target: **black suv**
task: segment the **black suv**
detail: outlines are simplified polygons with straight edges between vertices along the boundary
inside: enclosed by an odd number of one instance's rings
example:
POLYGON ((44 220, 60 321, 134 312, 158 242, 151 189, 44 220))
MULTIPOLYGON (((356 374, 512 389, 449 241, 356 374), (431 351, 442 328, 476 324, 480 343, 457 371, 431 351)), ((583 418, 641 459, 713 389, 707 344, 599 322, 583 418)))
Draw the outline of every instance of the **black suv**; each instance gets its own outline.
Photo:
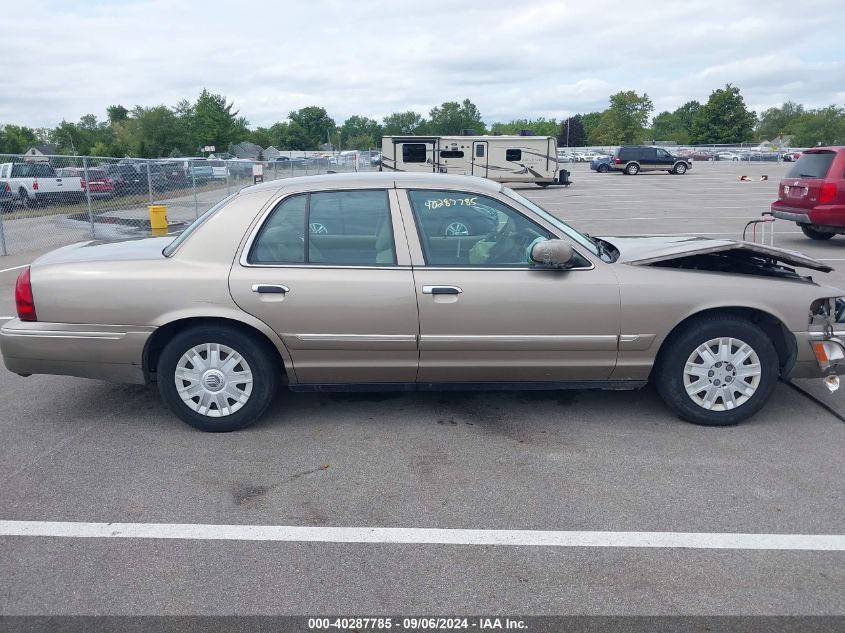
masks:
POLYGON ((610 164, 610 168, 633 176, 641 171, 653 171, 662 170, 677 174, 683 174, 693 167, 691 161, 684 157, 673 155, 664 148, 647 146, 622 146, 614 154, 610 164))

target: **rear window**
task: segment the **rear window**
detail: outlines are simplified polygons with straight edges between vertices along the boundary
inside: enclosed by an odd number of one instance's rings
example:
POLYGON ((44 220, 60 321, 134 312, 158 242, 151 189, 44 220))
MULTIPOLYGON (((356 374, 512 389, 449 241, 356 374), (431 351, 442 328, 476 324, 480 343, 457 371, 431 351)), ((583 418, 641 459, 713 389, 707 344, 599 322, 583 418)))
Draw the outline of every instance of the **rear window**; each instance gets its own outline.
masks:
POLYGON ((464 152, 459 150, 441 150, 440 153, 440 158, 464 158, 464 152))
POLYGON ((522 157, 522 151, 519 149, 506 149, 506 161, 520 161, 522 157))
POLYGON ((825 178, 837 153, 830 151, 822 151, 820 152, 804 153, 799 159, 788 173, 786 177, 795 178, 825 178))

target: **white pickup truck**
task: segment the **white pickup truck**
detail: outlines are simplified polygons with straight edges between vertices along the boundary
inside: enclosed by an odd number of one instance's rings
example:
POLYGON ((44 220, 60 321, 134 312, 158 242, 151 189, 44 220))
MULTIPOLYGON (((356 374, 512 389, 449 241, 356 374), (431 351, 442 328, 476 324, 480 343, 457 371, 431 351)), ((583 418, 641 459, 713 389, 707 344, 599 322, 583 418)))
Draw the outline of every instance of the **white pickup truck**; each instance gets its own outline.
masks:
POLYGON ((84 196, 84 180, 76 177, 58 177, 52 166, 44 162, 0 163, 0 182, 7 182, 14 199, 18 201, 25 207, 33 207, 39 205, 60 202, 80 202, 84 196))

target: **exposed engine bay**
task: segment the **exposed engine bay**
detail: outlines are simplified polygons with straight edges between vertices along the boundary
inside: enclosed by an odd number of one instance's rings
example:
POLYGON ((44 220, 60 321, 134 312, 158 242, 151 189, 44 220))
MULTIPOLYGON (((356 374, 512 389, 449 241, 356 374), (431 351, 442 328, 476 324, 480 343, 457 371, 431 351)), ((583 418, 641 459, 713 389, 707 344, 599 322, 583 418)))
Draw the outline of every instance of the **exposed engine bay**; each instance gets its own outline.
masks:
POLYGON ((779 264, 777 259, 745 250, 729 250, 715 253, 695 254, 657 262, 651 265, 658 267, 745 274, 786 278, 800 280, 812 283, 812 277, 798 274, 795 269, 779 264))

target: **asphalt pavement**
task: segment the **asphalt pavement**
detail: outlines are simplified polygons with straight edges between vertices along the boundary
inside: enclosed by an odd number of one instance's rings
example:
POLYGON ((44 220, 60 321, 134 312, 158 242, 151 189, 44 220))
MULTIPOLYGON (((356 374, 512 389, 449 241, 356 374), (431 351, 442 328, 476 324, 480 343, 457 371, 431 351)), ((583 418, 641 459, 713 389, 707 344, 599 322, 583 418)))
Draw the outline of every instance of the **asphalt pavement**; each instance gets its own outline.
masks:
MULTIPOLYGON (((770 535, 845 535, 845 423, 800 393, 780 384, 767 408, 746 423, 734 428, 706 428, 685 424, 668 412, 651 387, 632 392, 563 391, 506 393, 332 394, 281 393, 259 425, 229 435, 202 434, 173 419, 153 388, 47 376, 20 377, 0 371, 0 521, 268 526, 434 528, 576 532, 751 534, 765 543, 770 535)), ((461 614, 476 613, 658 615, 845 615, 845 552, 808 550, 399 543, 364 543, 180 539, 0 536, 0 614, 461 614)), ((739 237, 746 222, 768 208, 787 165, 698 163, 687 176, 598 174, 574 164, 571 187, 522 187, 520 191, 577 227, 594 235, 687 234, 739 237), (770 180, 739 181, 742 174, 770 180)), ((774 244, 809 253, 845 271, 845 236, 818 244, 804 237, 793 224, 775 222, 774 244)), ((31 261, 32 252, 0 260, 0 315, 12 316, 15 267, 31 261)), ((845 415, 843 393, 828 393, 816 380, 800 384, 845 415)), ((813 275, 822 281, 845 288, 845 272, 813 275)))

